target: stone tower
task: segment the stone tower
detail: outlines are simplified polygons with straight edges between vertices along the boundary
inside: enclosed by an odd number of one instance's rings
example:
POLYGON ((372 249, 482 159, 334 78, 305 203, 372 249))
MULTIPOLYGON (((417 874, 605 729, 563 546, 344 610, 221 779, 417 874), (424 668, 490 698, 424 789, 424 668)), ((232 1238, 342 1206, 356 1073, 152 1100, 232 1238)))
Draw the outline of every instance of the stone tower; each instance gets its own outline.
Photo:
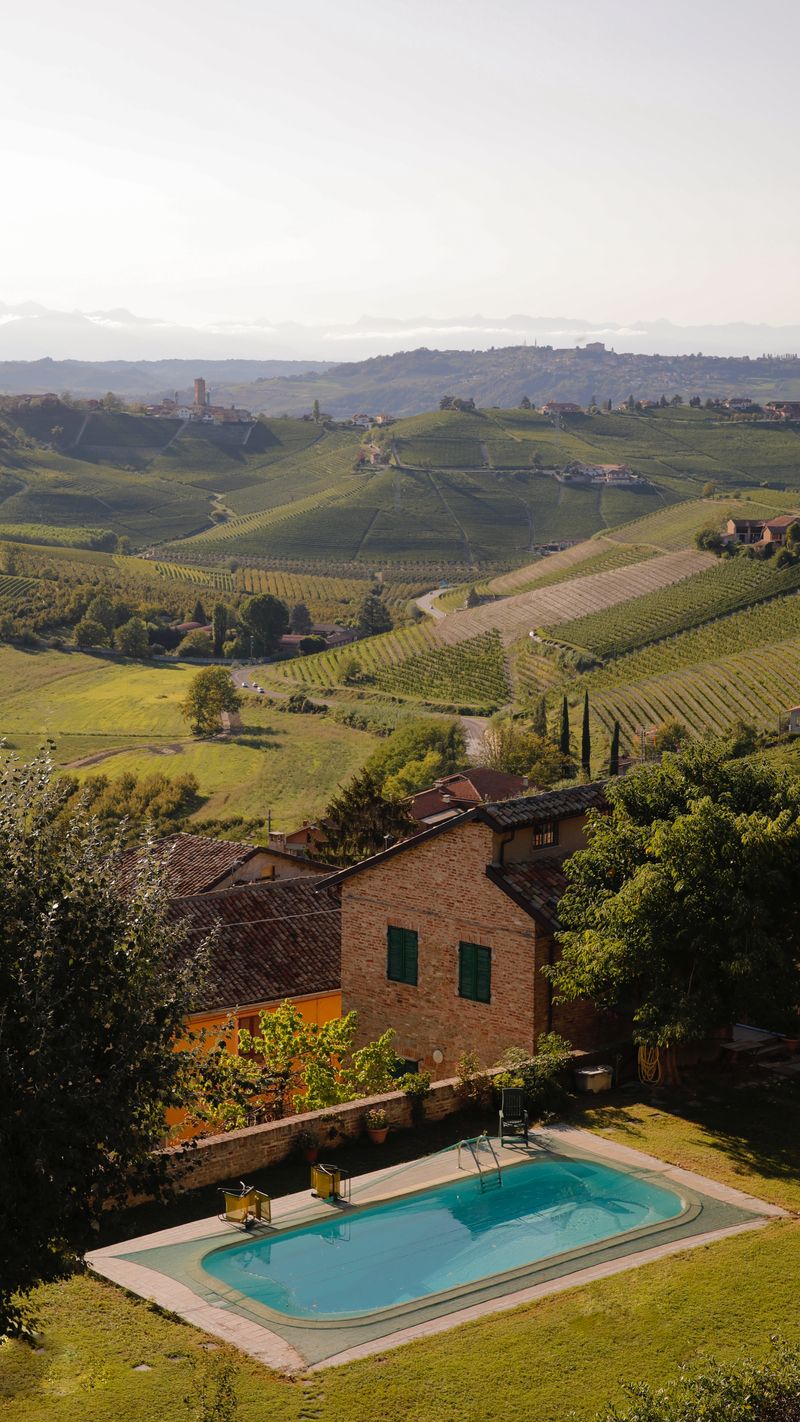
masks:
POLYGON ((205 378, 200 377, 194 378, 194 406, 205 406, 207 402, 205 378))

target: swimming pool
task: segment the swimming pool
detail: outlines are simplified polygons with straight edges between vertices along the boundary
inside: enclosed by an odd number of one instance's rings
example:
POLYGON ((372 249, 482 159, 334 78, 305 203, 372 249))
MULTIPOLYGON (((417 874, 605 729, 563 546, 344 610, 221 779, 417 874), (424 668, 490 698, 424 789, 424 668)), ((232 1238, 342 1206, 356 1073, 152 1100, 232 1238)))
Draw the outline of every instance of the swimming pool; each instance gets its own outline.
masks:
POLYGON ((540 1260, 571 1253, 603 1241, 656 1227, 686 1214, 687 1201, 676 1191, 643 1175, 621 1170, 595 1160, 548 1156, 503 1171, 502 1187, 482 1192, 473 1175, 375 1205, 208 1252, 202 1260, 203 1271, 218 1284, 287 1318, 321 1321, 354 1318, 457 1289, 483 1278, 519 1270, 540 1260))

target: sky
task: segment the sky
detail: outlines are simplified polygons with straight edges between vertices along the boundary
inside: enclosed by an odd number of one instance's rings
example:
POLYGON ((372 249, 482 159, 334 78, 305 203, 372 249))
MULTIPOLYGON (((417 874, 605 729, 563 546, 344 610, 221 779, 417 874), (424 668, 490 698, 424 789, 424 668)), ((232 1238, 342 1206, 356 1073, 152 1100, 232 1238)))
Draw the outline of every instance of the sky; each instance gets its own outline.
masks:
POLYGON ((347 322, 359 317, 527 313, 631 322, 659 316, 675 322, 800 322, 800 184, 797 179, 797 79, 800 9, 793 0, 673 0, 668 6, 634 0, 242 0, 122 4, 117 0, 40 0, 35 7, 10 7, 3 17, 0 104, 4 201, 0 232, 0 300, 90 311, 119 308, 182 323, 347 322))

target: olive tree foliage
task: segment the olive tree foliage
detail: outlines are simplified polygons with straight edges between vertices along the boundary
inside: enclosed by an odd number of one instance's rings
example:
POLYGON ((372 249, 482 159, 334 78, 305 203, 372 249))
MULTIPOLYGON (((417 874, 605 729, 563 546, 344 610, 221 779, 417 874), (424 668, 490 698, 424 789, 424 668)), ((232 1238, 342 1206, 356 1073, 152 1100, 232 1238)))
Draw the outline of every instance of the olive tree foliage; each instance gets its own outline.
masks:
POLYGON ((774 1021, 800 1002, 797 952, 800 930, 800 902, 796 890, 800 845, 800 782, 762 760, 730 761, 726 743, 707 741, 607 784, 608 812, 591 816, 588 846, 566 862, 568 887, 560 906, 562 956, 549 971, 560 1002, 588 996, 603 1006, 632 1008, 635 1041, 644 1045, 672 1048, 747 1014, 751 1020, 774 1021))
POLYGON ((202 967, 202 953, 187 960, 178 932, 165 922, 166 897, 156 863, 145 848, 137 881, 128 899, 118 893, 110 861, 120 846, 80 804, 66 817, 63 812, 71 788, 55 779, 49 759, 43 755, 27 765, 11 760, 0 772, 0 1212, 0 1336, 23 1333, 30 1313, 25 1298, 37 1283, 65 1276, 81 1257, 105 1202, 122 1201, 130 1190, 157 1188, 157 1168, 150 1154, 163 1135, 165 1107, 183 1103, 183 1068, 172 1042, 192 1005, 194 985, 202 967))

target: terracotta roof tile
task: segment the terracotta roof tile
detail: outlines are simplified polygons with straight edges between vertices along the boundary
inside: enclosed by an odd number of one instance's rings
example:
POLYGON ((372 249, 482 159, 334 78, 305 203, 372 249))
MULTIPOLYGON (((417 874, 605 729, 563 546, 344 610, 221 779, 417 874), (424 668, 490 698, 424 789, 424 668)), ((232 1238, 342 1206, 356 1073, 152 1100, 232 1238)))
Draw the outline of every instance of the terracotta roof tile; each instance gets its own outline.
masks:
MULTIPOLYGON (((167 873, 170 892, 176 897, 205 892, 215 886, 220 880, 240 867, 263 847, 246 843, 222 840, 206 836, 187 833, 178 833, 161 838, 155 843, 154 850, 158 862, 167 864, 167 873)), ((135 848, 123 852, 118 862, 118 886, 123 893, 132 886, 141 852, 135 848)))
POLYGON ((585 813, 590 809, 602 807, 605 803, 604 785, 601 781, 502 802, 486 804, 477 811, 478 818, 483 820, 498 830, 532 825, 544 819, 568 817, 585 813))
POLYGON ((204 936, 214 931, 209 971, 196 1006, 197 1011, 225 1010, 340 989, 341 979, 341 919, 339 897, 335 891, 319 886, 317 880, 296 879, 249 885, 175 900, 170 908, 170 918, 186 927, 188 948, 195 949, 204 936))
POLYGON ((533 862, 507 864, 500 869, 491 867, 487 872, 492 881, 541 922, 555 930, 558 925, 558 906, 568 883, 564 873, 562 859, 544 858, 533 862))

